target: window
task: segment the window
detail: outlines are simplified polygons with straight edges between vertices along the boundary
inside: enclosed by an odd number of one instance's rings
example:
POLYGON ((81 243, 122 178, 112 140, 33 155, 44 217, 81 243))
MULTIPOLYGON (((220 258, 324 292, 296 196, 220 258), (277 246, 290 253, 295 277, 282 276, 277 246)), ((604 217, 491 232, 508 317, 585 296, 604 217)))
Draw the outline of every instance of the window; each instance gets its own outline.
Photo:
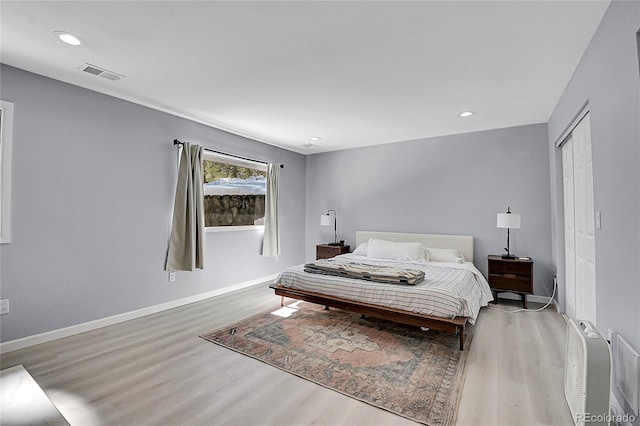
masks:
POLYGON ((264 225, 267 165, 220 154, 204 151, 203 155, 204 209, 204 222, 206 228, 219 227, 240 227, 264 225))

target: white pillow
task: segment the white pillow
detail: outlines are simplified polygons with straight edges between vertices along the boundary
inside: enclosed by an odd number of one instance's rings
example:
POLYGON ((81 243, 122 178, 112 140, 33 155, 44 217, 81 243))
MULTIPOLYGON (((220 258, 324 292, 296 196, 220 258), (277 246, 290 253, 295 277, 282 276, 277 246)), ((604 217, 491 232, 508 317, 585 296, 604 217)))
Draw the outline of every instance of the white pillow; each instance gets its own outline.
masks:
POLYGON ((427 249, 429 260, 435 262, 463 263, 465 262, 464 256, 456 249, 429 248, 427 249))
POLYGON ((352 254, 364 256, 367 256, 368 250, 368 243, 361 243, 361 244, 357 246, 357 247, 352 253, 352 254))
POLYGON ((386 259, 424 262, 428 260, 427 256, 427 252, 425 248, 422 244, 415 242, 394 242, 372 238, 369 238, 368 244, 367 257, 386 259))

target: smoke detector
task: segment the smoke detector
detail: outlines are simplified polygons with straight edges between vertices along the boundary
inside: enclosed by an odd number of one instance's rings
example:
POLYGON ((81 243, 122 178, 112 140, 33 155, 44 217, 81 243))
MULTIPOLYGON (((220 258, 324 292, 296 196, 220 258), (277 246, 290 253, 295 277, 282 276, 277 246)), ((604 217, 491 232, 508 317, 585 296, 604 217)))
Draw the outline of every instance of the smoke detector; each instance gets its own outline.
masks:
POLYGON ((84 72, 107 79, 112 81, 116 81, 120 80, 125 77, 125 76, 105 69, 88 63, 86 63, 81 66, 78 69, 84 72))

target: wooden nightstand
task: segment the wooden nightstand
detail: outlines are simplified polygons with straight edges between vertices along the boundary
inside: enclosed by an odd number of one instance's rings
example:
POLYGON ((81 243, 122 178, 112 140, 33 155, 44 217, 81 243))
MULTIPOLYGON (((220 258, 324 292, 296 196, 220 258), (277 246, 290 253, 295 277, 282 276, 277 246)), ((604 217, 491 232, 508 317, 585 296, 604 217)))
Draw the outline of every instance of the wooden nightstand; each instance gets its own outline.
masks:
POLYGON ((338 245, 318 244, 316 247, 316 259, 325 259, 334 257, 342 254, 349 253, 350 249, 349 245, 340 246, 338 245))
POLYGON ((501 292, 510 292, 522 295, 523 307, 527 309, 527 294, 533 294, 533 267, 534 263, 532 259, 522 260, 524 259, 504 259, 500 256, 494 255, 488 255, 488 271, 489 277, 488 281, 494 296, 494 303, 497 303, 498 295, 501 292))

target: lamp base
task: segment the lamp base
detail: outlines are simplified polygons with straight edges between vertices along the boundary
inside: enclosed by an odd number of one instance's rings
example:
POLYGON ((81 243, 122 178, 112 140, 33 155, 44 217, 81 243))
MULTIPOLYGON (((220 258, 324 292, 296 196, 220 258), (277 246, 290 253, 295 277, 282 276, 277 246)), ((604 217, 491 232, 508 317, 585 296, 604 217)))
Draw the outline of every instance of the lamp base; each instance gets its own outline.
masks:
POLYGON ((340 246, 340 243, 332 242, 330 243, 329 243, 326 245, 333 246, 340 246))
POLYGON ((502 259, 515 259, 516 257, 515 255, 511 254, 503 254, 502 257, 502 259))

